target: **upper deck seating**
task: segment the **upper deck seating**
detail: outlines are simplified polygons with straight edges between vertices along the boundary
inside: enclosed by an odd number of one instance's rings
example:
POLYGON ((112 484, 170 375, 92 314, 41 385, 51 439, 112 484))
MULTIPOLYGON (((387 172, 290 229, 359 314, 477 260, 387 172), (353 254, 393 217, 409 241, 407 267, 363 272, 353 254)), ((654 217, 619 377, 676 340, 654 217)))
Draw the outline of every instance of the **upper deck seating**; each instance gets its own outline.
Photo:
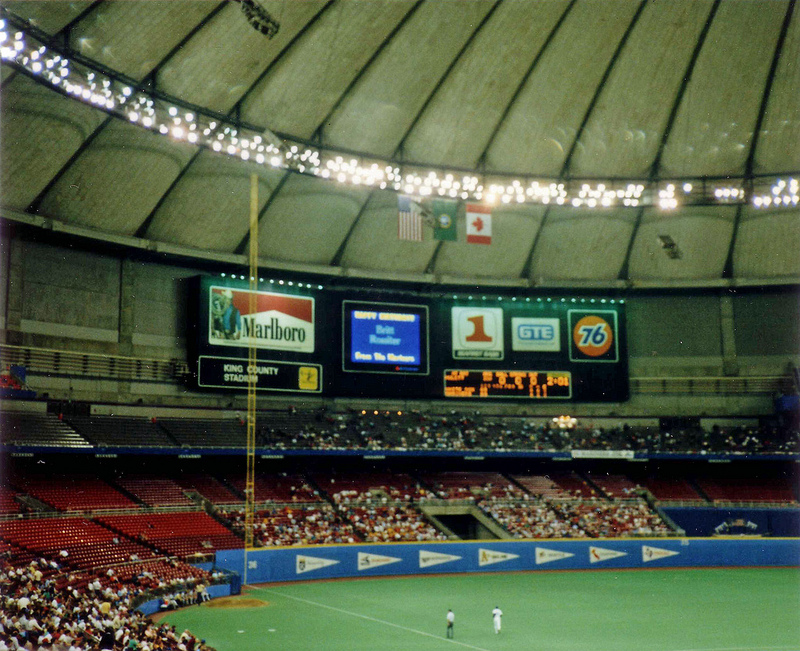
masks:
POLYGON ((10 478, 12 485, 22 493, 28 493, 42 502, 62 511, 88 511, 92 510, 137 507, 137 504, 105 482, 96 477, 82 474, 39 475, 18 473, 10 478))

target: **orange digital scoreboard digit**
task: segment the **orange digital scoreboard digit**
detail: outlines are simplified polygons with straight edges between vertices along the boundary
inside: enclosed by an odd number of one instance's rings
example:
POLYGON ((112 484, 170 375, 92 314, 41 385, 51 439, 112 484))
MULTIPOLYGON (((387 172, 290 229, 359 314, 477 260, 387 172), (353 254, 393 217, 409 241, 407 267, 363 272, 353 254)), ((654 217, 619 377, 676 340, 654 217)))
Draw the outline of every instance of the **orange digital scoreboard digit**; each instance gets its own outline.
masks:
POLYGON ((446 370, 444 374, 444 397, 463 398, 505 398, 528 399, 568 399, 572 397, 572 377, 569 371, 529 371, 511 370, 507 371, 487 370, 446 370))

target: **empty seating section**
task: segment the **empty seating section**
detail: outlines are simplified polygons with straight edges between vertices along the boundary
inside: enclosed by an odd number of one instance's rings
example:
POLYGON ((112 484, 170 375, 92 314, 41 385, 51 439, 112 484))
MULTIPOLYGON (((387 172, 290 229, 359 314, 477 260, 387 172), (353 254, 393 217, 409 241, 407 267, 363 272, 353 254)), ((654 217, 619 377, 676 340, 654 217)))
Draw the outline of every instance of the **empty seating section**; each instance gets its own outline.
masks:
MULTIPOLYGON (((316 502, 320 500, 319 496, 315 494, 314 490, 303 476, 296 474, 267 474, 259 473, 254 477, 255 503, 268 502, 316 502)), ((226 478, 227 482, 244 496, 245 484, 244 477, 239 475, 226 478)))
POLYGON ((137 507, 137 504, 105 482, 95 477, 80 474, 52 475, 47 476, 27 474, 12 477, 10 481, 19 492, 28 494, 60 511, 86 511, 137 507))
POLYGON ((409 474, 401 473, 353 473, 349 474, 335 473, 317 473, 312 476, 315 483, 337 503, 348 501, 386 500, 395 501, 409 501, 431 496, 431 493, 409 474))
POLYGON ((180 446, 194 448, 224 448, 235 447, 242 448, 246 446, 246 422, 241 419, 198 419, 160 418, 158 422, 180 446))
POLYGON ((127 476, 116 480, 118 485, 144 503, 150 506, 193 506, 194 504, 184 493, 180 486, 172 480, 146 476, 127 476))
POLYGON ((638 487, 636 483, 623 475, 613 474, 587 473, 587 478, 605 494, 608 498, 618 498, 635 497, 638 487))
POLYGON ((531 495, 536 497, 551 498, 564 498, 569 497, 569 493, 557 485, 549 476, 537 475, 512 475, 512 479, 520 485, 531 495))
POLYGON ((581 477, 575 472, 553 472, 549 475, 557 485, 563 490, 567 492, 574 497, 596 497, 596 491, 581 477))
POLYGON ((148 545, 152 545, 159 550, 183 558, 191 555, 212 553, 217 549, 225 549, 241 547, 243 541, 224 526, 204 512, 177 512, 129 515, 114 515, 98 518, 98 522, 119 533, 148 545))
POLYGON ((21 412, 3 412, 2 430, 3 443, 7 445, 18 445, 69 448, 91 447, 91 443, 73 429, 70 425, 51 414, 33 414, 21 412))
POLYGON ((3 539, 29 551, 58 561, 61 565, 76 568, 86 568, 123 563, 135 558, 144 559, 156 556, 153 551, 142 545, 118 535, 103 526, 84 518, 48 518, 40 519, 7 521, 3 522, 1 533, 3 539))
MULTIPOLYGON (((279 506, 259 510, 256 514, 254 532, 254 538, 263 546, 275 546, 352 543, 360 540, 354 531, 353 526, 340 518, 329 504, 322 503, 313 505, 279 506)), ((234 531, 244 533, 244 509, 224 513, 234 531)))
POLYGON ((793 492, 789 479, 784 480, 778 477, 757 479, 744 477, 718 477, 713 479, 705 478, 698 478, 697 484, 712 501, 719 502, 755 502, 778 503, 797 503, 797 497, 793 492))
POLYGON ((10 488, 5 486, 0 486, 0 514, 9 514, 18 513, 22 510, 21 505, 16 498, 17 492, 10 488))
POLYGON ((210 475, 198 474, 187 474, 181 475, 176 479, 176 483, 185 491, 195 492, 216 505, 235 504, 244 502, 244 496, 237 495, 230 490, 216 478, 210 475))
POLYGON ((666 477, 649 477, 644 483, 646 489, 659 501, 704 502, 703 498, 695 489, 687 479, 679 477, 670 478, 666 477))
POLYGON ((175 443, 153 419, 138 417, 101 416, 71 416, 65 419, 88 440, 96 446, 111 447, 176 447, 175 443))
POLYGON ((524 497, 525 492, 498 472, 443 472, 441 473, 428 473, 421 476, 425 484, 431 487, 435 497, 450 500, 497 499, 519 497, 524 497))

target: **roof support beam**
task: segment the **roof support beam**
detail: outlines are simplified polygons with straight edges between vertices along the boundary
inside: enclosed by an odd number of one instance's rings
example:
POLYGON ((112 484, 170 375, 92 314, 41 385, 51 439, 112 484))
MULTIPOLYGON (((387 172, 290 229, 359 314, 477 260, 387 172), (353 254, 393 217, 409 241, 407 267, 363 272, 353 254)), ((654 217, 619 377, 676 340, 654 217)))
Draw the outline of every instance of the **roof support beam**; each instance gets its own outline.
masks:
MULTIPOLYGON (((716 0, 711 8, 696 42, 671 108, 660 142, 659 147, 651 164, 648 176, 651 183, 658 178, 662 157, 678 114, 679 109, 712 23, 722 0, 716 0)), ((626 253, 618 278, 622 280, 630 280, 630 259, 637 234, 643 219, 644 209, 640 208, 637 214, 626 253)))
POLYGON ((64 26, 55 36, 62 38, 65 45, 70 49, 71 49, 69 41, 71 36, 72 29, 88 16, 94 12, 105 0, 96 0, 86 8, 77 16, 64 26))
MULTIPOLYGON (((277 183, 264 205, 259 212, 257 218, 257 223, 260 225, 261 220, 292 173, 290 172, 286 172, 277 183)), ((249 243, 249 230, 235 250, 235 254, 244 254, 249 243)))
POLYGON ((503 0, 494 0, 496 1, 470 35, 439 79, 408 127, 396 148, 392 158, 396 158, 399 154, 402 159, 402 153, 406 141, 437 93, 458 63, 461 58, 474 41, 478 34, 491 18, 503 0))
POLYGON ((539 62, 551 43, 567 17, 575 5, 578 0, 571 0, 571 1, 549 33, 545 41, 537 53, 526 72, 521 79, 511 98, 505 108, 502 114, 496 123, 484 148, 477 161, 477 166, 481 167, 485 166, 486 158, 489 150, 493 144, 500 129, 537 66, 539 62))
POLYGON ((695 67, 711 26, 722 0, 716 0, 711 8, 698 38, 672 105, 668 119, 662 134, 658 150, 651 164, 649 176, 652 179, 657 178, 660 168, 662 158, 684 96, 692 77, 695 67))
POLYGON ((629 268, 630 258, 638 231, 642 222, 645 208, 641 205, 638 209, 634 224, 627 247, 625 257, 618 276, 618 279, 623 280, 629 279, 629 268))
POLYGON ((250 85, 236 102, 232 108, 230 113, 235 113, 238 117, 245 102, 253 91, 260 83, 274 68, 283 58, 294 45, 299 42, 311 27, 315 25, 334 4, 337 0, 329 0, 284 46, 281 50, 250 85))
POLYGON ((136 231, 135 236, 141 238, 145 238, 150 225, 158 212, 169 195, 203 152, 205 148, 198 148, 186 165, 181 169, 168 188, 161 196, 154 207, 146 218, 145 218, 136 231))
MULTIPOLYGON (((585 128, 619 57, 644 10, 647 5, 647 0, 641 0, 639 5, 626 30, 619 42, 612 56, 589 104, 564 162, 559 177, 563 179, 568 177, 572 158, 585 128)), ((533 263, 536 248, 547 222, 551 209, 549 205, 544 213, 524 266, 522 272, 522 277, 529 277, 533 263)))
POLYGON ((157 77, 159 73, 168 62, 198 33, 203 29, 229 4, 227 0, 223 0, 215 7, 176 44, 150 71, 141 82, 154 89, 157 87, 157 77))
POLYGON ((29 213, 38 213, 42 203, 50 191, 60 180, 78 158, 89 148, 96 138, 111 121, 115 119, 113 115, 108 115, 82 143, 61 167, 29 205, 25 211, 29 213))
POLYGON ((587 124, 613 70, 628 40, 644 10, 648 3, 647 0, 641 0, 639 6, 617 46, 609 62, 589 104, 571 145, 562 167, 560 178, 568 177, 573 156, 579 144, 583 133, 587 124))
POLYGON ((346 234, 330 262, 330 266, 338 267, 340 264, 350 238, 352 234, 355 230, 361 218, 365 211, 367 206, 376 194, 377 190, 373 189, 370 192, 352 222, 346 234))
POLYGON ((383 52, 388 45, 396 35, 407 23, 418 10, 425 0, 418 0, 403 17, 356 74, 344 90, 315 130, 311 139, 319 143, 323 142, 323 133, 325 125, 330 121, 333 115, 341 105, 351 90, 355 87, 372 64, 383 52))
POLYGON ((790 0, 779 35, 766 81, 754 129, 750 147, 745 164, 745 178, 748 180, 752 178, 756 152, 773 84, 787 35, 791 22, 796 2, 795 0, 790 0))

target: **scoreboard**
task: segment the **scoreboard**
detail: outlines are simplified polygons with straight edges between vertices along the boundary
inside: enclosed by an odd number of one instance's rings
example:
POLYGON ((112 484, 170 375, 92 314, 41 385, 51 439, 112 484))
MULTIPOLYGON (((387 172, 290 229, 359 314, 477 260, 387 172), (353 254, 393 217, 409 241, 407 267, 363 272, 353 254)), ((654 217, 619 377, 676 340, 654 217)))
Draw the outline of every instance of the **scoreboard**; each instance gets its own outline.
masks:
POLYGON ((480 371, 458 370, 447 370, 444 376, 444 396, 456 398, 506 398, 537 399, 556 398, 567 399, 571 398, 571 373, 560 371, 545 372, 541 371, 504 371, 488 370, 480 371))
POLYGON ((256 291, 255 312, 250 312, 250 289, 242 282, 204 276, 196 279, 197 317, 190 326, 195 328, 196 385, 203 390, 246 390, 250 376, 255 377, 257 391, 367 398, 560 401, 625 401, 629 394, 624 302, 588 297, 428 295, 417 292, 378 292, 365 288, 327 288, 305 283, 267 284, 256 291), (257 364, 248 366, 247 355, 251 344, 257 349, 257 364))

